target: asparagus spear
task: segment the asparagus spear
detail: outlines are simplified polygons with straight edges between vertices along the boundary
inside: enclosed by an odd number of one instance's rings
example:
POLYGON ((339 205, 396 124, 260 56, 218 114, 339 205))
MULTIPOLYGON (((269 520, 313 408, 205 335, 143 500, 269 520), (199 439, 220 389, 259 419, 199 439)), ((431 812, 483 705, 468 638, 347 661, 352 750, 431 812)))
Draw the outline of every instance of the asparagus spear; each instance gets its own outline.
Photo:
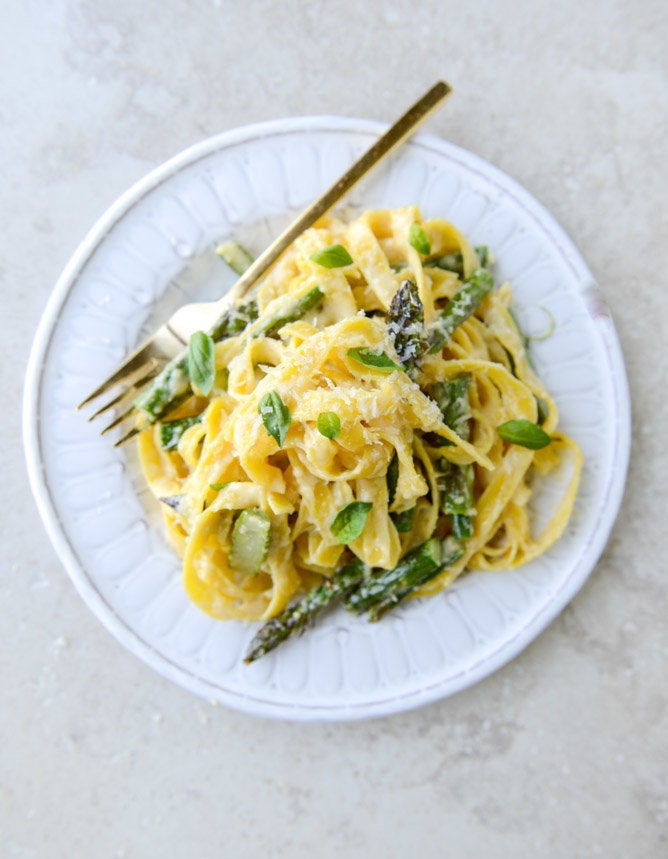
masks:
POLYGON ((285 325, 303 318, 308 311, 320 304, 324 297, 324 293, 317 285, 301 296, 288 308, 284 311, 266 320, 254 333, 253 337, 265 336, 272 337, 285 325))
POLYGON ((441 508, 443 512, 452 516, 452 534, 459 539, 469 539, 472 535, 472 522, 471 518, 475 512, 473 492, 473 469, 471 465, 459 466, 441 459, 443 482, 441 486, 441 508))
POLYGON ((163 422, 160 427, 160 437, 161 445, 164 450, 176 450, 180 440, 186 430, 195 424, 201 422, 201 416, 188 417, 176 420, 163 422))
POLYGON ((428 393, 435 401, 442 412, 444 423, 462 438, 468 440, 470 432, 469 422, 471 418, 471 413, 468 394, 471 381, 471 374, 463 373, 450 379, 432 384, 428 389, 428 393))
POLYGON ((320 585, 308 592, 305 596, 289 605, 285 610, 262 626, 252 640, 244 659, 247 665, 273 649, 289 637, 303 630, 309 621, 339 597, 345 594, 363 579, 365 572, 365 566, 358 558, 343 567, 320 585))
POLYGON ((228 560, 231 567, 236 570, 249 575, 255 575, 259 572, 268 552, 271 534, 271 522, 267 514, 258 509, 243 509, 237 518, 231 536, 231 546, 228 560))
POLYGON ((456 328, 470 316, 475 311, 482 300, 492 288, 494 284, 491 274, 484 268, 479 268, 469 277, 455 293, 430 331, 429 340, 429 353, 433 354, 443 347, 451 337, 456 328))
MULTIPOLYGON (((461 277, 463 274, 463 256, 460 250, 455 252, 428 260, 427 264, 456 273, 461 277)), ((479 258, 481 267, 486 268, 489 261, 489 248, 486 246, 476 246, 475 250, 479 258)))
MULTIPOLYGON (((167 364, 162 371, 153 381, 147 390, 141 393, 135 400, 135 407, 143 412, 145 417, 152 423, 173 410, 191 395, 191 390, 188 371, 187 350, 167 364)), ((252 301, 247 304, 231 307, 223 314, 210 331, 210 336, 217 342, 230 338, 242 332, 258 315, 257 303, 252 301)))
POLYGON ((460 542, 449 536, 440 546, 441 557, 439 562, 422 569, 418 566, 406 571, 382 597, 374 602, 368 613, 368 620, 376 621, 393 608, 407 596, 449 567, 463 556, 463 548, 460 542))
POLYGON ((253 322, 258 318, 258 309, 257 304, 253 299, 247 303, 230 307, 220 318, 214 325, 210 332, 210 336, 216 342, 228 339, 241 333, 253 322))
POLYGON ((340 597, 345 597, 345 606, 359 613, 370 609, 370 619, 377 619, 401 601, 411 592, 449 566, 461 557, 463 550, 456 540, 449 538, 442 543, 433 537, 409 553, 392 571, 380 571, 375 575, 367 576, 365 565, 358 559, 340 569, 329 579, 286 608, 281 614, 266 623, 252 639, 244 660, 248 664, 275 648, 289 637, 303 630, 309 621, 340 597))
MULTIPOLYGON (((473 492, 473 470, 471 466, 458 466, 445 459, 440 460, 441 478, 441 508, 443 512, 452 516, 452 533, 459 539, 469 539, 472 534, 472 525, 471 518, 475 511, 473 492)), ((471 413, 468 393, 471 380, 471 375, 465 373, 445 381, 436 383, 430 387, 429 392, 442 411, 444 423, 452 429, 462 438, 466 440, 470 439, 470 423, 471 413)))
POLYGON ((393 298, 390 306, 388 320, 388 329, 400 362, 410 376, 414 377, 417 365, 426 347, 424 327, 424 309, 418 293, 418 287, 413 281, 406 279, 402 283, 393 298))
POLYGON ((441 562, 442 557, 441 542, 435 538, 431 538, 420 545, 404 556, 397 566, 390 570, 380 570, 363 580, 355 589, 350 592, 345 601, 345 607, 359 614, 367 610, 373 605, 386 597, 403 581, 422 575, 438 566, 441 562))
MULTIPOLYGON (((464 373, 450 379, 435 383, 428 387, 426 392, 438 405, 442 413, 444 423, 462 438, 468 441, 470 430, 469 422, 471 417, 468 394, 471 378, 470 374, 464 373)), ((449 440, 435 432, 428 432, 424 436, 425 441, 430 445, 436 447, 448 446, 452 444, 449 440)))
POLYGON ((221 244, 216 248, 216 252, 236 274, 241 275, 248 269, 253 262, 253 259, 246 249, 237 242, 233 241, 229 241, 221 244))

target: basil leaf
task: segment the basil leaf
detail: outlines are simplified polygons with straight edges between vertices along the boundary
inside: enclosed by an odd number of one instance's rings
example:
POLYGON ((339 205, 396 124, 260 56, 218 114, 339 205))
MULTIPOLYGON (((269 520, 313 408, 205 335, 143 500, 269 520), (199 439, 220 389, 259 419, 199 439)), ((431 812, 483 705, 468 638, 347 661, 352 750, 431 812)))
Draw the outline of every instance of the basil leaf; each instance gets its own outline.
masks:
POLYGON ((382 373, 390 373, 396 370, 403 371, 402 367, 396 363, 387 355, 383 352, 378 353, 369 348, 363 347, 349 348, 347 352, 348 357, 360 364, 382 373))
POLYGON ((318 415, 317 422, 317 429, 323 436, 331 440, 335 439, 341 433, 341 422, 339 416, 334 412, 329 411, 327 412, 322 412, 318 415))
POLYGON ((270 391, 261 398, 258 405, 258 410, 267 433, 272 436, 281 448, 291 423, 291 417, 290 412, 278 393, 274 391, 270 391))
POLYGON ((197 331, 191 336, 187 355, 188 369, 188 374, 191 384, 197 388, 205 397, 209 394, 213 386, 215 375, 215 351, 213 339, 203 331, 197 331))
POLYGON ((313 253, 310 257, 311 260, 324 267, 329 269, 348 266, 352 264, 353 260, 349 253, 341 244, 336 244, 331 246, 321 249, 313 253))
POLYGON ((497 433, 504 441, 534 450, 542 449, 551 443, 551 438, 540 426, 526 419, 516 419, 508 421, 497 427, 497 433))
POLYGON ((430 241, 424 229, 417 224, 413 223, 409 229, 408 240, 410 245, 422 255, 428 255, 431 251, 430 241))
POLYGON ((339 511, 330 525, 330 529, 338 544, 348 544, 358 537, 362 533, 368 514, 373 506, 372 502, 353 501, 339 511))

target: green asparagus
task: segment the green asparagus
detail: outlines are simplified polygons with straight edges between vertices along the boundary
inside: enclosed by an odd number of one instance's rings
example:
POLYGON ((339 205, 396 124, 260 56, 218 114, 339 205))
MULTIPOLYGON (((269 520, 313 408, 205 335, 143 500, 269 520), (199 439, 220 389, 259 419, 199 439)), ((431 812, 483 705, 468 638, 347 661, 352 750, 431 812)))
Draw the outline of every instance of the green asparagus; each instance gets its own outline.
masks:
POLYGON ((216 248, 216 252, 236 274, 241 275, 248 269, 253 262, 252 256, 237 242, 231 241, 223 243, 216 248))
POLYGON ((485 269, 479 268, 469 277, 455 293, 431 329, 429 335, 429 353, 432 354, 439 351, 448 341, 457 327, 469 317, 475 311, 482 300, 493 287, 494 281, 490 273, 485 269))
POLYGON ((289 637, 303 630, 312 619, 338 598, 362 581, 365 573, 365 565, 356 558, 352 563, 345 565, 331 577, 288 606, 285 610, 262 626, 252 640, 244 659, 245 663, 250 663, 272 650, 289 637))
MULTIPOLYGON (((152 424, 175 409, 191 395, 191 389, 188 370, 188 351, 185 352, 167 364, 163 370, 153 381, 147 390, 136 398, 135 405, 152 424)), ((220 318, 211 329, 210 336, 217 342, 234 336, 242 332, 258 315, 256 302, 252 301, 247 304, 231 307, 220 318)))
POLYGON ((449 537, 440 546, 441 555, 440 562, 421 568, 417 565, 413 568, 406 571, 380 599, 375 601, 368 611, 368 620, 376 621, 389 611, 396 607, 401 601, 420 587, 454 564, 463 554, 463 547, 459 541, 449 537))
POLYGON ((415 506, 406 510, 399 512, 394 512, 390 514, 392 520, 398 533, 406 533, 412 530, 415 516, 415 506))
POLYGON ((224 313, 214 325, 210 332, 212 339, 217 342, 230 338, 242 333, 248 326, 258 318, 258 307, 256 301, 252 300, 244 304, 231 307, 224 313))
POLYGON ((318 286, 314 286, 303 295, 298 298, 290 307, 278 314, 268 319, 260 326, 256 330, 253 335, 255 337, 265 336, 270 337, 274 336, 283 326, 296 321, 304 317, 307 312, 315 307, 323 301, 324 294, 318 286))
POLYGON ((469 539, 472 535, 472 517, 475 513, 475 507, 473 491, 473 469, 470 464, 461 466, 451 463, 446 460, 441 460, 441 470, 439 481, 441 492, 441 510, 445 513, 452 516, 452 534, 459 539, 469 539))
POLYGON ((376 603, 382 600, 407 578, 421 575, 439 565, 442 558, 441 542, 435 538, 431 538, 414 549, 403 558, 396 567, 389 570, 381 570, 377 571, 362 581, 359 586, 350 592, 345 601, 345 607, 359 614, 367 610, 376 603))
MULTIPOLYGON (((456 273, 461 277, 463 274, 463 256, 460 250, 445 255, 428 260, 426 264, 456 273)), ((481 267, 485 268, 488 266, 490 254, 487 246, 476 246, 475 249, 479 259, 481 267)))
POLYGON ((271 522, 267 514, 258 509, 243 509, 236 520, 231 537, 231 544, 229 556, 229 563, 232 569, 250 575, 256 575, 260 570, 266 558, 269 548, 271 532, 271 522))
MULTIPOLYGON (((471 465, 459 466, 441 458, 440 467, 439 487, 441 494, 441 508, 443 512, 452 516, 452 534, 459 539, 469 539, 472 534, 472 523, 471 518, 475 512, 473 492, 473 470, 471 465)), ((429 393, 438 404, 443 416, 444 423, 465 440, 469 440, 471 412, 469 400, 470 374, 464 373, 445 381, 436 383, 430 387, 429 393)))
POLYGON ((388 318, 388 330, 401 364, 411 377, 415 376, 417 366, 426 346, 424 326, 424 308, 419 296, 417 284, 407 278, 402 283, 393 298, 390 306, 388 318))
POLYGON ((291 603, 284 611, 261 627, 250 643, 244 661, 250 663, 272 650, 288 638, 304 630, 308 623, 339 598, 344 598, 346 607, 358 613, 369 611, 369 620, 376 620, 396 605, 417 588, 454 563, 461 557, 463 550, 459 542, 450 537, 443 542, 433 537, 410 552, 392 571, 380 570, 370 575, 362 561, 356 559, 302 597, 291 603))
POLYGON ((178 446, 179 442, 185 431, 195 424, 201 422, 201 416, 188 417, 176 420, 163 422, 160 426, 160 439, 161 445, 164 450, 176 450, 178 446))
POLYGON ((462 373, 450 379, 435 383, 428 387, 427 392, 438 405, 442 413, 444 423, 462 438, 469 440, 469 422, 471 418, 471 411, 469 403, 469 391, 471 380, 471 375, 467 373, 462 373))
MULTIPOLYGON (((437 403, 442 413, 444 423, 462 438, 468 441, 469 435, 469 423, 471 416, 468 393, 471 379, 470 374, 461 374, 453 378, 432 384, 426 389, 426 393, 437 403)), ((433 447, 440 447, 451 446, 453 442, 435 432, 425 433, 423 437, 426 443, 433 447)))

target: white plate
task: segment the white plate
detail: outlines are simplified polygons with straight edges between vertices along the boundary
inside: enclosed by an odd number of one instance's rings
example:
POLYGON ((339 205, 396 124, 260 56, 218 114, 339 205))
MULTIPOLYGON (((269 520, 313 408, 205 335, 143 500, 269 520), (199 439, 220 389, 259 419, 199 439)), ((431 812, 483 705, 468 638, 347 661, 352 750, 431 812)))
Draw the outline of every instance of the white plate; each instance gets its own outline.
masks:
POLYGON ((178 305, 192 298, 215 298, 232 280, 213 250, 220 240, 235 237, 257 254, 273 235, 335 179, 385 128, 378 123, 317 116, 271 122, 238 129, 195 145, 148 175, 121 198, 86 237, 57 284, 38 330, 28 369, 24 405, 25 446, 32 487, 51 540, 83 599, 117 639, 157 671, 194 693, 253 714, 302 720, 363 718, 402 711, 451 694, 483 678, 520 652, 573 597, 593 569, 607 540, 621 501, 630 445, 629 399, 623 361, 611 317, 580 254, 547 212, 523 188, 478 157, 429 135, 416 136, 347 197, 347 211, 419 203, 425 216, 446 216, 474 242, 489 244, 497 259, 497 277, 512 281, 519 317, 535 332, 545 325, 544 307, 555 318, 555 333, 532 348, 538 369, 560 406, 562 427, 581 444, 586 458, 581 488, 570 525, 560 542, 542 558, 513 572, 467 575, 437 597, 408 604, 376 625, 334 611, 303 636, 246 668, 240 658, 254 630, 249 624, 215 622, 193 607, 182 592, 179 562, 164 541, 160 516, 144 485, 132 447, 117 450, 73 407, 178 305))

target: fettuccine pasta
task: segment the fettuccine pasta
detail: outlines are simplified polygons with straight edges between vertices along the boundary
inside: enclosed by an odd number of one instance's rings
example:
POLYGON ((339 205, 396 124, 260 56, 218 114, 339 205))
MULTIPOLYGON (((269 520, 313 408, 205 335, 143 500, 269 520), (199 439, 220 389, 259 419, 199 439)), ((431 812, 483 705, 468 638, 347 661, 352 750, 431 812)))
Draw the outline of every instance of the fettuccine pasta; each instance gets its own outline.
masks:
POLYGON ((191 375, 192 395, 179 403, 177 411, 156 421, 138 437, 142 467, 153 494, 162 501, 167 535, 183 559, 184 587, 196 606, 215 618, 254 621, 276 617, 295 596, 317 587, 351 561, 359 562, 365 579, 393 569, 426 541, 454 539, 459 547, 454 560, 411 592, 420 596, 440 591, 468 569, 493 571, 522 565, 546 551, 562 534, 575 501, 582 458, 577 443, 559 431, 557 406, 532 368, 523 336, 513 316, 511 285, 503 284, 468 304, 467 286, 491 277, 485 251, 474 248, 452 224, 442 219, 424 220, 416 206, 369 212, 349 222, 328 216, 303 234, 258 285, 248 325, 213 344, 211 389, 204 395, 191 375), (531 501, 536 482, 558 469, 568 474, 550 519, 537 535, 532 529, 531 501), (412 297, 411 316, 401 290, 412 297))

